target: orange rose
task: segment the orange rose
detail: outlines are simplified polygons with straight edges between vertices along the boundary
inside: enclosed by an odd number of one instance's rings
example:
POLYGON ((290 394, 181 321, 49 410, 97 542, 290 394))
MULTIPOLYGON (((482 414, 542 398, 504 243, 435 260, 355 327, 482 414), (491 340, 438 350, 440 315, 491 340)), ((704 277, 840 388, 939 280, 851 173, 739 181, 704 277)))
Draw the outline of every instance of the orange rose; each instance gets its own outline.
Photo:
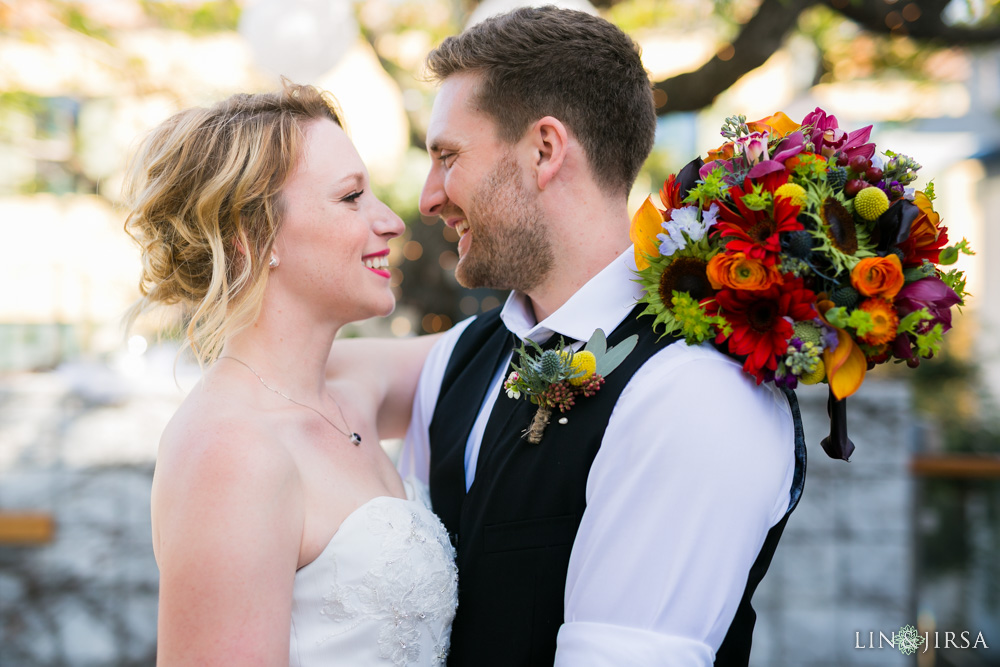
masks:
POLYGON ((720 253, 712 257, 707 266, 707 274, 712 287, 717 290, 725 288, 749 291, 763 290, 782 280, 779 270, 774 266, 768 266, 758 260, 748 257, 742 251, 733 253, 720 253))
POLYGON ((867 297, 882 297, 890 300, 894 298, 902 288, 904 284, 904 277, 901 263, 897 255, 891 253, 885 257, 875 257, 862 259, 854 268, 851 273, 851 283, 859 293, 867 297))

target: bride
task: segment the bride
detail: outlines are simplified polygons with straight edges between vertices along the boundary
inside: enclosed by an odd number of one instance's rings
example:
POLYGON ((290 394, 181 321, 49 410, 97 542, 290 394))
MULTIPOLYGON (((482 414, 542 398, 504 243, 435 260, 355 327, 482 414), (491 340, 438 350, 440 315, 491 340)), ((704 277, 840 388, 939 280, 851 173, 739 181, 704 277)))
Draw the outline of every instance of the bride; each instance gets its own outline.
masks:
POLYGON ((234 96, 209 109, 192 109, 174 115, 151 133, 131 162, 126 190, 130 213, 125 227, 142 248, 142 298, 131 310, 129 320, 158 305, 181 304, 187 312, 186 339, 206 370, 162 434, 152 489, 153 546, 160 572, 158 665, 431 665, 444 663, 457 597, 453 550, 442 525, 427 507, 426 494, 401 480, 378 440, 403 436, 417 379, 433 337, 423 337, 380 348, 378 356, 357 353, 363 342, 343 353, 333 337, 344 323, 390 313, 395 305, 387 269, 388 241, 403 232, 403 222, 371 193, 367 171, 343 129, 333 102, 316 88, 286 83, 279 93, 234 96))

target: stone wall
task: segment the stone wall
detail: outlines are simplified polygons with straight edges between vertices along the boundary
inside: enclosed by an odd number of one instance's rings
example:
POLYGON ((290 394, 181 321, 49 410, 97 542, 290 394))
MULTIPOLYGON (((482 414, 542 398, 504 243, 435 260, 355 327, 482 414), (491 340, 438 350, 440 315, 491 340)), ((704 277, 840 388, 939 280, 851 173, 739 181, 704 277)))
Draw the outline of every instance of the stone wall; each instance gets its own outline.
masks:
POLYGON ((870 631, 877 643, 880 630, 888 637, 906 624, 916 625, 913 596, 913 541, 914 483, 907 467, 919 436, 910 411, 910 396, 904 383, 867 380, 857 396, 848 399, 848 431, 857 448, 849 463, 828 458, 819 444, 828 432, 826 385, 798 389, 809 455, 805 489, 799 505, 790 517, 768 573, 753 599, 758 616, 751 664, 760 667, 825 667, 864 665, 884 667, 913 664, 913 659, 884 644, 882 649, 859 649, 854 646, 869 646, 870 631))

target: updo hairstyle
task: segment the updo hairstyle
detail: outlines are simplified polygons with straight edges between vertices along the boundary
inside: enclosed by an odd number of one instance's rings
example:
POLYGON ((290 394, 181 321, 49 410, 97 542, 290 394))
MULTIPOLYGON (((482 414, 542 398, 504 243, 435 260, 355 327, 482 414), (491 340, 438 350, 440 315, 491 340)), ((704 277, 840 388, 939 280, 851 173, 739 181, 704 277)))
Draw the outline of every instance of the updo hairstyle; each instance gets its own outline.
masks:
POLYGON ((283 206, 281 190, 296 163, 307 124, 324 119, 342 125, 333 96, 314 87, 283 82, 283 90, 274 93, 234 95, 210 108, 191 108, 169 118, 147 136, 129 162, 123 194, 129 210, 124 229, 141 247, 142 269, 139 287, 142 296, 125 315, 128 329, 142 313, 162 305, 181 305, 186 342, 201 365, 216 359, 226 339, 254 322, 259 315, 268 275, 271 249, 281 225, 283 206))

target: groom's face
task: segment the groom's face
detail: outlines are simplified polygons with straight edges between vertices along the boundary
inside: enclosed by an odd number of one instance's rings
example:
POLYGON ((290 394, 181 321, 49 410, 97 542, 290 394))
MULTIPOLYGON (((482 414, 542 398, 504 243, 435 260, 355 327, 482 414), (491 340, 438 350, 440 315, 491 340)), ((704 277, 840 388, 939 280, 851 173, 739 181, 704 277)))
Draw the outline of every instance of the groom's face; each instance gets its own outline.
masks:
POLYGON ((456 277, 463 286, 529 291, 547 275, 552 266, 552 251, 535 193, 517 160, 518 148, 498 139, 493 119, 474 107, 473 96, 478 79, 477 75, 465 73, 451 76, 444 81, 435 102, 428 128, 427 143, 433 162, 420 198, 420 210, 426 216, 438 216, 459 234, 456 277))

